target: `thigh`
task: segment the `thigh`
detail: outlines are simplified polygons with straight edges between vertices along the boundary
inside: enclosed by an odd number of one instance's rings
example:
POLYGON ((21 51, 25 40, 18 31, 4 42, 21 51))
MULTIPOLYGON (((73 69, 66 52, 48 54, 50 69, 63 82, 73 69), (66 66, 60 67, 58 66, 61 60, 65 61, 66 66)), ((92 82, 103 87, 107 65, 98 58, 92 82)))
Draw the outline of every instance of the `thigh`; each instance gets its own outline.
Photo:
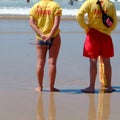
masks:
POLYGON ((46 59, 47 49, 47 47, 45 46, 40 45, 36 45, 36 46, 37 60, 38 64, 44 64, 46 59))
POLYGON ((60 35, 57 35, 54 39, 53 43, 49 51, 49 62, 51 60, 52 61, 56 63, 56 62, 59 52, 61 44, 61 40, 60 35))

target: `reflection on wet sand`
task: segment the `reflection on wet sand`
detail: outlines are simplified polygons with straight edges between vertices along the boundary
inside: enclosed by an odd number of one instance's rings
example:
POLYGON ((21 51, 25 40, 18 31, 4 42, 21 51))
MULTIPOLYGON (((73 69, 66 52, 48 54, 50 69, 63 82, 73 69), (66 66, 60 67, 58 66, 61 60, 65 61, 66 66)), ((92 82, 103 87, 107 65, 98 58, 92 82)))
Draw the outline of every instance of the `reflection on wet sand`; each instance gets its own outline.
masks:
MULTIPOLYGON (((110 112, 111 93, 104 93, 104 90, 102 90, 98 93, 100 94, 87 94, 89 98, 87 99, 89 99, 88 110, 87 109, 86 114, 89 115, 85 117, 88 117, 88 120, 109 120, 110 112), (97 102, 96 100, 95 98, 97 98, 97 102)), ((46 96, 42 96, 45 95, 41 92, 38 97, 37 110, 37 120, 56 120, 56 110, 55 103, 54 94, 56 93, 49 93, 49 99, 42 99, 46 96), (45 109, 49 110, 48 111, 48 114, 46 115, 45 109), (48 103, 48 107, 45 106, 47 106, 46 102, 48 103)), ((61 113, 59 114, 63 114, 65 113, 61 113)), ((64 115, 63 117, 65 117, 64 115)))
POLYGON ((88 120, 109 120, 110 109, 110 105, 111 93, 104 93, 104 90, 101 90, 98 96, 98 109, 96 109, 95 104, 95 94, 88 94, 89 96, 89 109, 88 116, 88 120))
MULTIPOLYGON (((54 98, 54 92, 51 92, 49 98, 49 103, 48 116, 48 120, 55 120, 56 118, 56 112, 54 98)), ((47 120, 45 119, 44 110, 44 103, 43 98, 43 94, 42 91, 39 95, 38 99, 37 110, 37 120, 47 120)))
POLYGON ((96 120, 96 112, 95 101, 94 94, 88 94, 89 96, 89 107, 88 116, 88 120, 96 120))
POLYGON ((98 104, 98 120, 109 120, 110 108, 111 94, 111 93, 106 94, 108 93, 104 93, 104 91, 101 91, 99 95, 98 104))

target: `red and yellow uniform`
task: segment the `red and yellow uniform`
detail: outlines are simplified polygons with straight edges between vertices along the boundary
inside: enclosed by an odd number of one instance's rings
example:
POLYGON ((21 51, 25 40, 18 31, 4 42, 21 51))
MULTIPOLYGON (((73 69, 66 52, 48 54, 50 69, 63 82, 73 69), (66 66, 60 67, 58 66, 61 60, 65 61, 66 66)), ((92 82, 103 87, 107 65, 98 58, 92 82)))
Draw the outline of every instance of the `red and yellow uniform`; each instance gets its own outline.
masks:
POLYGON ((97 0, 86 0, 82 5, 78 11, 76 17, 81 27, 85 29, 85 33, 86 32, 90 29, 88 28, 93 28, 99 31, 108 35, 112 34, 111 33, 115 28, 117 24, 116 10, 114 4, 115 3, 113 3, 108 0, 101 0, 103 10, 111 17, 113 18, 114 22, 114 24, 109 28, 108 28, 103 24, 102 19, 102 13, 100 8, 98 4, 96 4, 97 0), (85 16, 84 16, 87 12, 88 14, 88 23, 86 23, 85 16))
MULTIPOLYGON (((54 24, 54 17, 57 16, 62 16, 62 9, 57 3, 52 0, 41 0, 41 1, 37 3, 31 8, 30 13, 30 17, 33 17, 35 21, 37 26, 41 31, 43 34, 48 35, 50 32, 54 24)), ((55 37, 60 31, 59 27, 55 32, 52 37, 55 37)), ((36 37, 37 39, 41 39, 40 36, 36 35, 36 37)))

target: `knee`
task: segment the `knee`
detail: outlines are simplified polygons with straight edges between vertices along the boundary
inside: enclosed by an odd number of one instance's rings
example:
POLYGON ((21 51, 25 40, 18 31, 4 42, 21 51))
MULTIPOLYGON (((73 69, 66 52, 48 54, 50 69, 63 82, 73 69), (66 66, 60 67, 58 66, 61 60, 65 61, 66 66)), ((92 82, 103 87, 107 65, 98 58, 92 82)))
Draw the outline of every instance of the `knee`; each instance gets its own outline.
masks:
POLYGON ((54 61, 49 61, 49 66, 52 67, 56 67, 56 61, 52 60, 54 61))
POLYGON ((97 60, 95 59, 90 59, 90 64, 96 66, 97 64, 97 60))
POLYGON ((43 67, 44 69, 45 63, 44 61, 40 62, 38 60, 37 64, 37 68, 41 69, 40 68, 42 69, 43 67))
POLYGON ((110 59, 108 59, 104 58, 103 60, 104 66, 109 68, 110 67, 111 67, 110 59))

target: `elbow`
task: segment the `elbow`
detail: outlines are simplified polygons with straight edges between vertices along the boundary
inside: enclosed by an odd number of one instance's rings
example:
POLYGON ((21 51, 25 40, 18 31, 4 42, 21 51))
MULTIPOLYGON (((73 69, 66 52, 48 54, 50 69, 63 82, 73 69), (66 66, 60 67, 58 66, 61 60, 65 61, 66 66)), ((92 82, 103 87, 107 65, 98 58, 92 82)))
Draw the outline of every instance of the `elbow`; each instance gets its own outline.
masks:
POLYGON ((81 20, 79 15, 76 15, 76 19, 79 23, 81 20))
POLYGON ((53 28, 56 29, 58 29, 59 28, 59 24, 55 24, 53 28))
POLYGON ((79 23, 81 21, 78 15, 76 15, 76 19, 78 22, 79 23))
POLYGON ((76 18, 79 22, 80 21, 83 19, 83 16, 79 13, 76 14, 76 18))
POLYGON ((29 26, 32 27, 34 26, 34 20, 30 18, 29 22, 29 26))
POLYGON ((76 15, 77 16, 75 16, 78 21, 80 15, 79 14, 78 12, 76 15))
POLYGON ((29 26, 32 27, 34 25, 30 22, 29 21, 29 26))
POLYGON ((31 22, 29 22, 29 26, 32 28, 34 28, 34 24, 31 22))

